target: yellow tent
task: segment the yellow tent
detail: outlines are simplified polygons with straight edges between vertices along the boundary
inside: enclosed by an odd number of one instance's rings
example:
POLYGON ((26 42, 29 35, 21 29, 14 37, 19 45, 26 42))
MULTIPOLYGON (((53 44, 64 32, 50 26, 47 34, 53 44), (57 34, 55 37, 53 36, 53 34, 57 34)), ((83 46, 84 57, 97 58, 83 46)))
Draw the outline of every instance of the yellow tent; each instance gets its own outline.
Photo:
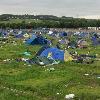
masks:
POLYGON ((68 61, 72 61, 74 59, 72 57, 67 50, 65 50, 64 57, 64 61, 67 62, 68 61))

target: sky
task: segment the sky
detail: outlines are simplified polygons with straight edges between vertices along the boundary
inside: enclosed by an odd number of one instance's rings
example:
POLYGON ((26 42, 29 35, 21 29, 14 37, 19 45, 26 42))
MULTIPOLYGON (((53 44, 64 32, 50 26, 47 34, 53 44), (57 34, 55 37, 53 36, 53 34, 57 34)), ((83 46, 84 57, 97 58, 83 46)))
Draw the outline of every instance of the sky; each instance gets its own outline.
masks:
POLYGON ((0 14, 7 14, 5 13, 10 14, 32 14, 36 15, 40 14, 45 15, 49 15, 64 16, 76 17, 81 16, 96 15, 100 15, 100 0, 1 0, 0 3, 0 14))

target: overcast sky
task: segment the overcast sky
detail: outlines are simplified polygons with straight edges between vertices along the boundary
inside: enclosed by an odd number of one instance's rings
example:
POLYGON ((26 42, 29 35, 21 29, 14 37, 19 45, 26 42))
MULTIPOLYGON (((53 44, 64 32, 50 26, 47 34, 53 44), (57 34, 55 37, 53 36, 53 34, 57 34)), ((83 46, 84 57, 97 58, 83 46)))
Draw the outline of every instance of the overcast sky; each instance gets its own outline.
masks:
POLYGON ((73 16, 75 17, 80 16, 95 15, 100 15, 100 0, 1 0, 0 3, 0 14, 8 13, 13 14, 44 14, 62 16, 73 16))

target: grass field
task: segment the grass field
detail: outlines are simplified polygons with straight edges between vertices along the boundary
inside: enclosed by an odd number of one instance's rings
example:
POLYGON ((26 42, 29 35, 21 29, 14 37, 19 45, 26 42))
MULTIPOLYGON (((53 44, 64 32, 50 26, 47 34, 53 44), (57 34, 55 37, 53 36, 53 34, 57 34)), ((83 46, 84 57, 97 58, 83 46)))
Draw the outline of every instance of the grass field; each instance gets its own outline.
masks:
MULTIPOLYGON (((19 41, 20 40, 16 40, 17 42, 16 46, 15 44, 8 43, 6 44, 0 44, 1 45, 0 48, 0 100, 64 100, 65 96, 65 95, 73 93, 74 95, 75 93, 75 100, 100 100, 100 61, 96 61, 92 64, 79 64, 72 62, 61 63, 57 65, 49 66, 45 67, 36 65, 29 65, 23 62, 16 62, 16 60, 14 59, 21 57, 26 57, 20 54, 28 50, 32 53, 31 54, 30 58, 34 57, 35 53, 39 50, 40 46, 27 46, 19 41), (56 70, 51 71, 50 72, 50 68, 54 68, 56 70), (10 61, 3 61, 7 59, 10 59, 10 61), (89 75, 84 75, 87 74, 89 75)), ((80 54, 87 53, 89 49, 90 51, 90 53, 93 54, 98 54, 99 57, 100 55, 100 47, 95 47, 97 48, 92 47, 88 47, 90 48, 82 50, 80 49, 76 49, 76 51, 80 54)), ((74 51, 72 50, 68 49, 70 50, 68 51, 74 51)))

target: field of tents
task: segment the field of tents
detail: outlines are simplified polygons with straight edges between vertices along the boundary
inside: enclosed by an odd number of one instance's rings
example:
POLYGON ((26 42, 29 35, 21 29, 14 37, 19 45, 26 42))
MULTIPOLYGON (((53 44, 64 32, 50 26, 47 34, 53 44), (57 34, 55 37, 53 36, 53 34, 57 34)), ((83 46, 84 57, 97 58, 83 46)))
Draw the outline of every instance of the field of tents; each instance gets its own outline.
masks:
POLYGON ((69 100, 73 99, 74 100, 100 100, 100 33, 92 32, 80 32, 82 31, 77 32, 52 30, 48 29, 44 29, 38 30, 40 29, 32 30, 20 30, 16 29, 2 30, 1 28, 0 33, 0 100, 69 100))

